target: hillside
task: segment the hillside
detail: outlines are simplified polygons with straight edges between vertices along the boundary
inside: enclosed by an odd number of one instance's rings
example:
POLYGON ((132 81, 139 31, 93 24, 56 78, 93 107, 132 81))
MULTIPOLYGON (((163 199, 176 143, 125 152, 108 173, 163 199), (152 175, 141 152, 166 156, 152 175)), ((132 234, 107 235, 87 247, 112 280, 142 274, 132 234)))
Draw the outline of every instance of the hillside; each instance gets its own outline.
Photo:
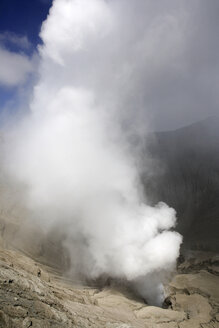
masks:
POLYGON ((199 248, 217 250, 219 249, 218 235, 219 223, 219 117, 213 117, 208 119, 174 131, 163 132, 159 132, 148 138, 147 148, 151 157, 153 158, 156 168, 151 176, 144 174, 143 177, 146 193, 151 202, 155 203, 161 200, 165 202, 176 209, 178 217, 178 224, 177 228, 184 236, 184 244, 191 248, 199 248))

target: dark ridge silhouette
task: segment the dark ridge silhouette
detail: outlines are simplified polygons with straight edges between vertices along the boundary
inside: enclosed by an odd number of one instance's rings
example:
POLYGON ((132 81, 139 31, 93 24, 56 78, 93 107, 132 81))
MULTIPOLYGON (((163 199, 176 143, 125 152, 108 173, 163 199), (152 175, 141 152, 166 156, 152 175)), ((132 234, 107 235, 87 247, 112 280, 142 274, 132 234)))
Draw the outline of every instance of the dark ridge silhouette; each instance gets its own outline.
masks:
POLYGON ((184 235, 184 246, 194 249, 219 250, 219 240, 218 236, 219 226, 219 117, 211 117, 207 119, 173 131, 155 133, 147 138, 147 148, 154 161, 155 171, 153 175, 143 174, 143 180, 147 196, 151 202, 153 204, 161 200, 165 202, 176 209, 178 218, 177 230, 184 235))

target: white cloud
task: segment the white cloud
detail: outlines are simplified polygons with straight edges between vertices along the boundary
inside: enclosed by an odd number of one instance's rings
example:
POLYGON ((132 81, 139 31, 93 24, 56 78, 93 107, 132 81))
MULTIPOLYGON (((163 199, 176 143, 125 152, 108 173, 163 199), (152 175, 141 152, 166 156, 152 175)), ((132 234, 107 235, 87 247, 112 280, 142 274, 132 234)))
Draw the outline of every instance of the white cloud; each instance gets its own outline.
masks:
POLYGON ((19 48, 26 49, 30 48, 31 44, 27 37, 28 36, 23 36, 17 35, 14 33, 7 31, 3 33, 0 33, 0 42, 3 43, 10 43, 15 45, 19 47, 19 48))
POLYGON ((0 85, 6 86, 9 87, 17 86, 24 83, 27 79, 28 75, 32 72, 33 72, 33 64, 32 59, 31 59, 27 56, 23 54, 15 53, 8 50, 1 46, 0 47, 0 64, 1 62, 0 71, 0 85))
POLYGON ((41 36, 44 42, 44 46, 40 48, 42 52, 54 60, 62 64, 64 63, 66 55, 70 55, 75 51, 80 51, 84 46, 88 47, 95 39, 98 32, 100 39, 104 38, 108 32, 112 24, 112 15, 106 3, 100 0, 95 0, 88 2, 84 0, 78 1, 56 1, 51 10, 52 14, 48 15, 48 20, 44 22, 42 27, 41 36), (59 21, 59 25, 57 28, 57 21, 59 21))

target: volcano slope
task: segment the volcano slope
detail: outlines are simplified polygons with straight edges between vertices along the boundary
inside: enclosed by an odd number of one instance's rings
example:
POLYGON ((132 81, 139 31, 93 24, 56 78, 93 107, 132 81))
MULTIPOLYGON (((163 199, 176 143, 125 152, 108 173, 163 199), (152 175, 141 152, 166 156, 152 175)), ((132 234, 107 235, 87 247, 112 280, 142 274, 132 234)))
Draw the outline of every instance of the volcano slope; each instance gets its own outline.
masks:
POLYGON ((178 267, 178 270, 172 280, 165 288, 167 297, 162 308, 147 305, 144 301, 134 294, 124 286, 112 283, 104 286, 90 286, 72 280, 56 267, 43 264, 16 250, 0 248, 0 328, 31 327, 45 328, 50 327, 95 327, 120 328, 142 327, 146 328, 157 327, 184 328, 188 327, 213 328, 219 327, 219 288, 219 257, 211 253, 188 253, 186 257, 178 267))
MULTIPOLYGON (((219 223, 219 205, 218 201, 219 195, 219 117, 211 117, 204 120, 173 131, 158 132, 150 135, 147 139, 147 147, 144 153, 146 157, 150 156, 153 160, 153 174, 149 175, 147 171, 143 175, 142 179, 145 187, 145 193, 153 205, 162 200, 177 211, 178 224, 176 228, 183 236, 183 244, 185 248, 219 252, 219 241, 218 237, 219 223)), ((146 161, 147 157, 143 161, 143 168, 146 161)))

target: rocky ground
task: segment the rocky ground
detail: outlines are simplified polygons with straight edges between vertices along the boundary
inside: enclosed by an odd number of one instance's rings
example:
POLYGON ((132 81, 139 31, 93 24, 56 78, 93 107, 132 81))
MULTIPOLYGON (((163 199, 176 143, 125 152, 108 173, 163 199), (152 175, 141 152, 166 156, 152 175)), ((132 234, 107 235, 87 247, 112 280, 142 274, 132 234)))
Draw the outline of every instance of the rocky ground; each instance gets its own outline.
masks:
POLYGON ((178 272, 166 288, 167 298, 163 308, 149 306, 136 296, 123 287, 94 287, 84 286, 64 277, 57 269, 43 265, 20 252, 1 248, 0 253, 0 327, 8 328, 29 327, 43 328, 52 327, 56 328, 67 327, 84 327, 129 328, 133 327, 146 328, 215 328, 219 327, 219 265, 219 258, 216 254, 200 253, 188 253, 186 260, 182 260, 178 268, 178 272))

